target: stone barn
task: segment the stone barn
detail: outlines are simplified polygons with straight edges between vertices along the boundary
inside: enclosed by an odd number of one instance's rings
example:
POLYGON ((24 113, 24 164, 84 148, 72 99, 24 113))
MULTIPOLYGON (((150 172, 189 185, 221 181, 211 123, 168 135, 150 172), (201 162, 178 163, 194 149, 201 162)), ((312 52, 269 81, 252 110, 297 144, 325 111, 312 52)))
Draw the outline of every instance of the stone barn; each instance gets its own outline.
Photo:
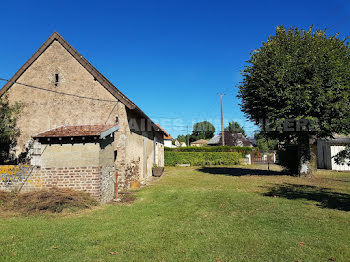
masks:
POLYGON ((41 182, 28 185, 24 184, 31 179, 19 180, 15 183, 0 184, 0 189, 11 190, 19 186, 28 190, 50 186, 69 187, 90 192, 104 202, 112 199, 116 190, 128 188, 131 181, 143 182, 152 176, 152 166, 164 166, 164 132, 137 106, 119 90, 55 31, 49 38, 3 87, 0 91, 0 96, 6 96, 11 104, 20 103, 22 107, 17 126, 21 130, 14 153, 18 156, 27 156, 31 161, 31 175, 41 182))

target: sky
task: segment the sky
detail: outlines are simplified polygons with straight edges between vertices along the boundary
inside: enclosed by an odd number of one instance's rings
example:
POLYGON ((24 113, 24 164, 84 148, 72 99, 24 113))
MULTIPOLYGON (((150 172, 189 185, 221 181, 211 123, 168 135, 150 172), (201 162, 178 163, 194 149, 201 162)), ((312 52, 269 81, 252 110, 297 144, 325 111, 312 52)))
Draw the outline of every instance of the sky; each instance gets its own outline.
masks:
MULTIPOLYGON (((180 1, 176 0, 148 1, 127 0, 121 1, 54 1, 2 1, 0 7, 0 78, 9 79, 30 57, 55 30, 60 34, 130 99, 174 137, 187 133, 187 125, 190 133, 195 122, 207 120, 215 125, 217 132, 220 132, 220 99, 218 94, 224 94, 223 103, 225 127, 232 120, 239 122, 251 137, 257 128, 253 123, 249 122, 240 109, 240 101, 237 97, 239 84, 242 79, 240 73, 250 56, 251 51, 260 47, 275 30, 277 25, 294 26, 307 29, 311 24, 320 29, 327 28, 329 35, 339 32, 341 37, 350 36, 350 3, 345 0, 311 0, 277 1, 273 0, 241 1, 180 1)), ((2 82, 0 88, 6 83, 2 82)))

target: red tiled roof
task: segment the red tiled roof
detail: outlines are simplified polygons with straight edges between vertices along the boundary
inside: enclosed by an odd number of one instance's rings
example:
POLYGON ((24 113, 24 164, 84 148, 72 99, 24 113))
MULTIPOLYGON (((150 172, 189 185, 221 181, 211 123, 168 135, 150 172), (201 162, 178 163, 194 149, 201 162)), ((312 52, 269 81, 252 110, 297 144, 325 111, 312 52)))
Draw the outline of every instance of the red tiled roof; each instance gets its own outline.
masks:
POLYGON ((164 132, 164 140, 173 140, 173 139, 170 134, 168 134, 159 124, 155 124, 164 132))
POLYGON ((113 125, 84 125, 82 126, 63 126, 59 127, 46 131, 40 133, 33 136, 33 138, 54 137, 70 137, 91 136, 98 136, 103 132, 108 130, 115 126, 113 125))

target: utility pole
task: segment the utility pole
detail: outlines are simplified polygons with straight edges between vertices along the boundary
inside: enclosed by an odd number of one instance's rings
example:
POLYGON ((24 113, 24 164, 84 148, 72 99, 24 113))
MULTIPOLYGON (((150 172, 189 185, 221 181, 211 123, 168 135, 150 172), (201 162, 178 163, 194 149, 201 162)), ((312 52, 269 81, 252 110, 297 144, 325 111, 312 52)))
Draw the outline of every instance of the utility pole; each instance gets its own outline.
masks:
POLYGON ((226 94, 217 94, 220 96, 221 110, 221 130, 222 142, 222 146, 224 146, 225 145, 224 130, 223 113, 223 96, 226 94))
POLYGON ((189 146, 189 127, 187 124, 187 146, 189 146))

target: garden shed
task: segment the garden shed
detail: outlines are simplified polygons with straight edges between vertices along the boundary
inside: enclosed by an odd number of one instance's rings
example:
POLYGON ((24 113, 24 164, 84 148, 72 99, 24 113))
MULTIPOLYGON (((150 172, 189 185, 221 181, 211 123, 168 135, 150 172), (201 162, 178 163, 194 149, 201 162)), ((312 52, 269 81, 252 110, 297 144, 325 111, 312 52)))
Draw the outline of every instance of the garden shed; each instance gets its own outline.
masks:
POLYGON ((350 166, 346 164, 342 165, 340 165, 336 163, 334 158, 338 153, 346 148, 346 146, 350 145, 350 137, 348 136, 339 135, 335 135, 334 138, 326 139, 318 139, 317 144, 317 167, 321 169, 326 169, 340 171, 350 171, 350 166))

